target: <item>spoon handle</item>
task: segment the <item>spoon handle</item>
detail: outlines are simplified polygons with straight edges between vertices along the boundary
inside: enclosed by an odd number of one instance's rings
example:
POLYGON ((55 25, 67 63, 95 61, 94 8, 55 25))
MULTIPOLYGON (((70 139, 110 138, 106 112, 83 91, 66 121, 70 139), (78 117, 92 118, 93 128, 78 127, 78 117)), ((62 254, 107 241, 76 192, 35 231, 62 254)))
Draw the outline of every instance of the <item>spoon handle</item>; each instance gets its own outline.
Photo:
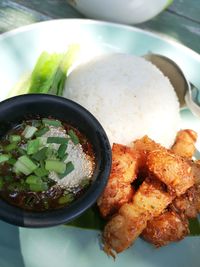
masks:
POLYGON ((185 97, 185 101, 188 107, 194 115, 198 116, 199 118, 200 116, 200 90, 195 87, 194 85, 190 84, 189 88, 187 89, 189 89, 186 94, 185 97))

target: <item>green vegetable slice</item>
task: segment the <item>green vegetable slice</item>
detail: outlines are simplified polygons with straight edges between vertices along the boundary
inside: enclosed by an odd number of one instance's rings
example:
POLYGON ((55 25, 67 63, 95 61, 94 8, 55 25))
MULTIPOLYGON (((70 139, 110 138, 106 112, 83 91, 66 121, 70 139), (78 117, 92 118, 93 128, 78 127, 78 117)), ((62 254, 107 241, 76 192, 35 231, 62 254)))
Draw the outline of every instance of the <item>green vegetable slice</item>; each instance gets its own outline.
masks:
POLYGON ((0 163, 3 163, 8 161, 10 157, 10 155, 6 154, 0 154, 0 163))
POLYGON ((45 169, 49 171, 55 171, 56 173, 63 174, 65 172, 66 168, 66 164, 64 162, 55 160, 46 160, 45 163, 45 169))
POLYGON ((32 158, 38 161, 45 160, 46 159, 46 155, 48 148, 49 147, 45 147, 41 149, 37 152, 38 153, 33 154, 32 158))
POLYGON ((58 155, 60 159, 63 159, 64 156, 68 145, 68 142, 64 144, 61 144, 58 150, 58 155))
POLYGON ((21 136, 19 135, 10 135, 9 138, 10 143, 15 143, 16 141, 16 143, 21 141, 21 136))
POLYGON ((40 143, 38 139, 36 139, 28 141, 27 146, 27 154, 30 155, 37 153, 39 149, 40 143))
POLYGON ((37 168, 34 172, 37 176, 42 177, 46 176, 46 174, 47 176, 49 172, 43 167, 39 167, 41 168, 37 168))
POLYGON ((22 133, 23 136, 27 139, 31 138, 35 133, 37 130, 37 128, 33 126, 27 125, 22 133))
POLYGON ((16 172, 20 172, 26 175, 28 175, 32 173, 36 168, 37 170, 37 166, 28 156, 24 155, 20 157, 19 157, 15 164, 14 165, 14 171, 16 172))
POLYGON ((62 137, 48 137, 47 139, 47 143, 63 144, 67 144, 69 140, 68 138, 62 137))
POLYGON ((76 145, 79 143, 79 138, 78 137, 72 129, 68 131, 68 135, 69 135, 73 143, 76 145))
POLYGON ((41 137, 42 136, 49 131, 49 128, 47 127, 45 127, 41 129, 36 132, 35 135, 37 137, 41 137))
POLYGON ((74 199, 74 195, 72 193, 68 193, 68 194, 62 196, 58 199, 58 203, 62 205, 62 204, 66 204, 72 202, 74 199))
POLYGON ((54 120, 45 118, 43 119, 42 120, 43 124, 46 125, 57 127, 61 127, 62 125, 62 123, 58 120, 54 120))
POLYGON ((4 147, 4 151, 8 152, 12 152, 11 151, 16 149, 18 146, 18 144, 16 143, 10 143, 12 144, 8 144, 8 145, 4 147))
POLYGON ((61 179, 66 176, 74 170, 74 166, 72 162, 71 161, 66 164, 66 168, 65 172, 61 175, 58 177, 61 179))

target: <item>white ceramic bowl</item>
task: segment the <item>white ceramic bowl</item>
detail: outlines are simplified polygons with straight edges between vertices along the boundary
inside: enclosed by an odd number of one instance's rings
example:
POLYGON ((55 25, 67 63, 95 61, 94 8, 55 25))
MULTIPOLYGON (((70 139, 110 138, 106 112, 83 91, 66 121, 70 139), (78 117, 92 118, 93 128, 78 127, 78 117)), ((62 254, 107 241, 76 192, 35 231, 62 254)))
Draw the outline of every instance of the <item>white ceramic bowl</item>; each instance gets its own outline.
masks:
POLYGON ((127 24, 135 24, 143 22, 149 20, 155 16, 163 10, 174 1, 172 0, 115 0, 68 0, 68 3, 81 13, 88 17, 88 18, 97 19, 115 22, 127 24))

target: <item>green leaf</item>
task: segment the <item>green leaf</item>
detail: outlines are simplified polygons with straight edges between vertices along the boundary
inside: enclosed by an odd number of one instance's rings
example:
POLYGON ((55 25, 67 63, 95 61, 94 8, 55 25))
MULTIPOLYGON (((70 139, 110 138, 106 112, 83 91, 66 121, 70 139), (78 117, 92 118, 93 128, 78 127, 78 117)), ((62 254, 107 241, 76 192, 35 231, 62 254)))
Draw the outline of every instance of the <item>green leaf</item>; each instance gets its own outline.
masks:
POLYGON ((198 218, 193 218, 195 219, 189 219, 189 226, 190 232, 190 236, 199 236, 200 234, 200 222, 198 218))
POLYGON ((65 225, 68 226, 72 226, 87 229, 99 230, 103 230, 104 227, 106 223, 106 221, 101 218, 98 210, 96 206, 93 207, 89 209, 85 212, 79 217, 71 222, 65 225))

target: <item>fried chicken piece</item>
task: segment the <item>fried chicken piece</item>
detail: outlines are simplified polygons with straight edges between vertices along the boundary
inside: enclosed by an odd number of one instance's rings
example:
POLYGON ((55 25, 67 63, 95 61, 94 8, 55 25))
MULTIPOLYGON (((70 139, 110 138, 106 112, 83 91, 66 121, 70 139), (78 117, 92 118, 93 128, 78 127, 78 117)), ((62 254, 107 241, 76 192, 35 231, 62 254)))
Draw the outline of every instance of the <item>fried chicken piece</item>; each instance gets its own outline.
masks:
POLYGON ((171 209, 178 213, 182 213, 188 218, 193 218, 197 217, 197 216, 200 211, 200 184, 196 184, 198 185, 195 185, 186 191, 186 193, 179 197, 175 198, 171 205, 170 204, 171 209))
POLYGON ((147 158, 147 162, 146 162, 148 170, 156 177, 161 181, 167 185, 168 189, 171 193, 175 193, 178 197, 179 196, 185 193, 187 189, 194 185, 194 178, 193 174, 191 170, 192 169, 189 163, 183 158, 167 150, 161 149, 163 150, 157 150, 149 152, 147 158))
POLYGON ((195 218, 200 211, 200 183, 199 179, 200 173, 200 166, 194 162, 192 162, 192 169, 194 169, 195 182, 194 186, 193 186, 186 191, 185 194, 175 198, 169 206, 167 212, 160 215, 147 223, 147 227, 145 229, 142 234, 144 238, 148 241, 152 243, 157 247, 167 245, 168 243, 182 239, 189 233, 188 224, 188 218, 195 218))
POLYGON ((113 251, 118 253, 121 252, 130 246, 146 227, 147 221, 158 215, 166 208, 173 198, 170 194, 165 191, 165 186, 159 181, 151 178, 147 178, 141 185, 136 193, 133 197, 133 202, 125 204, 120 208, 118 214, 113 217, 106 225, 103 234, 103 238, 105 247, 105 250, 108 254, 113 255, 113 251))
POLYGON ((167 211, 150 221, 148 221, 147 226, 143 232, 142 235, 144 239, 158 247, 166 245, 171 242, 179 241, 180 240, 187 236, 189 232, 189 226, 187 218, 183 216, 180 216, 179 214, 172 211, 167 211))
POLYGON ((131 201, 133 196, 133 189, 131 184, 136 178, 138 170, 138 153, 133 149, 126 146, 117 144, 113 144, 112 151, 112 164, 111 173, 107 184, 105 189, 103 193, 98 200, 97 204, 98 204, 100 212, 103 217, 107 217, 113 214, 118 211, 121 206, 126 203, 131 201))
POLYGON ((188 129, 184 129, 186 130, 180 130, 177 135, 176 138, 175 142, 171 149, 172 149, 174 153, 183 157, 188 158, 192 158, 193 155, 195 151, 195 143, 197 140, 197 134, 195 131, 188 129))
POLYGON ((145 168, 147 156, 149 152, 160 149, 159 150, 163 149, 163 147, 162 146, 151 139, 146 135, 140 139, 137 139, 137 140, 133 142, 133 146, 135 150, 137 150, 140 155, 140 160, 139 164, 140 170, 141 172, 142 168, 145 168))

